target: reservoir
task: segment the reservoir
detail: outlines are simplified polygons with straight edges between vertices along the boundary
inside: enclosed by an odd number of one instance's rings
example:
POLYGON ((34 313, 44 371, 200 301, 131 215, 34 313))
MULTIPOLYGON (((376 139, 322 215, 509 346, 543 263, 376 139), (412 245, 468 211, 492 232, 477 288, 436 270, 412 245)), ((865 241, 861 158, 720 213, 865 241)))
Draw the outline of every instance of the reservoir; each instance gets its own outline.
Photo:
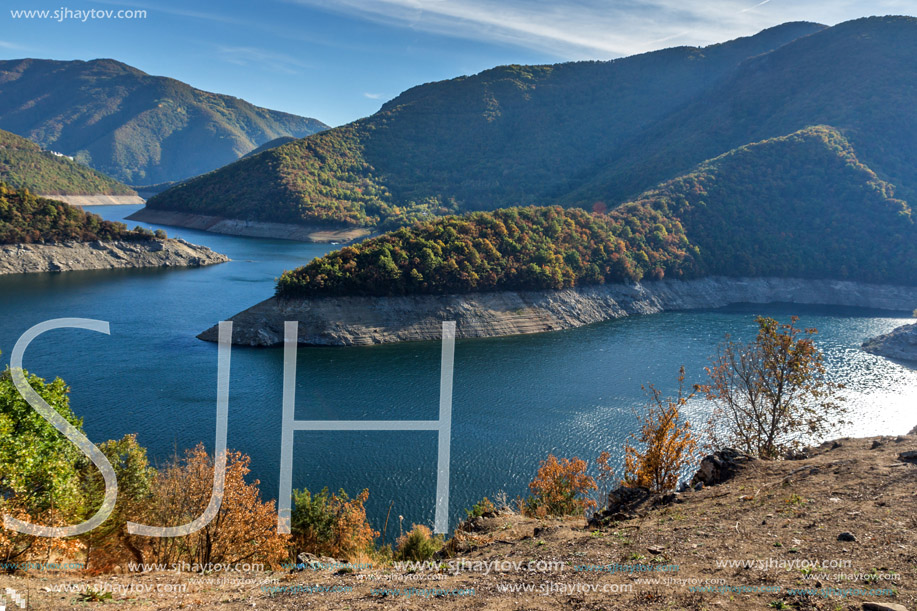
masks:
MULTIPOLYGON (((668 394, 674 393, 679 366, 685 365, 688 384, 705 382, 704 367, 727 333, 744 342, 754 337, 756 313, 787 321, 792 314, 800 315, 799 326, 819 328, 816 343, 825 352, 831 377, 843 383, 852 422, 833 436, 904 435, 917 424, 917 370, 860 351, 861 341, 913 320, 908 314, 845 308, 773 304, 633 317, 566 331, 536 335, 457 341, 455 350, 450 523, 454 524, 474 502, 503 490, 510 499, 525 494, 540 461, 550 454, 592 460, 604 449, 619 457, 622 444, 635 427, 634 412, 646 402, 641 385, 654 384, 668 394)), ((71 405, 94 443, 136 432, 156 465, 201 442, 213 450, 218 346, 195 339, 199 332, 272 295, 276 277, 337 246, 226 236, 164 226, 169 235, 207 246, 234 259, 230 263, 195 269, 90 271, 0 277, 0 365, 6 366, 14 343, 29 327, 52 318, 77 317, 110 321, 111 336, 79 330, 52 331, 34 341, 25 357, 25 368, 45 378, 62 377, 72 388, 71 405)), ((434 420, 438 416, 440 346, 438 341, 364 347, 299 349, 296 419, 434 420)), ((387 541, 398 535, 397 515, 406 523, 433 523, 436 471, 436 432, 296 432, 293 487, 344 489, 351 494, 369 488, 368 514, 375 528, 380 529, 390 502, 394 502, 387 541)), ((263 498, 276 498, 281 436, 282 349, 232 348, 228 446, 251 456, 251 476, 260 480, 263 498)), ((110 220, 122 220, 139 206, 99 206, 88 209, 110 220)), ((699 428, 705 424, 711 406, 699 398, 690 402, 688 415, 699 428)))

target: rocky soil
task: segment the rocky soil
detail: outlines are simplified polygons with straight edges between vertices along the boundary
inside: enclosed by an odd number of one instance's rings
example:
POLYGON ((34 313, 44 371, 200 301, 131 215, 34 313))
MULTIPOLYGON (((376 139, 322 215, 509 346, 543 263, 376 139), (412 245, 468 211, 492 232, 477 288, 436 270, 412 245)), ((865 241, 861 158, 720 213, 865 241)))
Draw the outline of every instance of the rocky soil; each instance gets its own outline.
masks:
MULTIPOLYGON (((395 342, 440 339, 442 320, 455 320, 458 338, 503 336, 567 329, 630 315, 657 313, 661 311, 714 308, 736 303, 761 303, 778 302, 853 306, 910 312, 917 300, 917 287, 870 285, 839 281, 766 278, 714 278, 686 281, 665 280, 634 285, 616 284, 581 287, 559 291, 498 292, 462 295, 383 297, 346 297, 286 300, 273 297, 234 316, 233 342, 240 345, 271 346, 282 344, 284 321, 299 321, 300 343, 311 345, 362 345, 395 342)), ((217 341, 217 326, 198 335, 202 340, 217 341)))
POLYGON ((7 274, 124 268, 160 267, 197 267, 226 262, 229 258, 206 247, 195 245, 180 239, 152 240, 147 241, 79 242, 69 242, 53 244, 24 244, 0 245, 0 275, 7 274))
POLYGON ((666 497, 648 496, 590 525, 584 519, 533 520, 506 509, 464 523, 449 552, 438 566, 396 568, 390 565, 345 569, 323 566, 299 571, 193 574, 166 570, 137 574, 88 576, 80 572, 31 572, 0 576, 0 587, 29 592, 32 609, 67 609, 115 604, 121 610, 203 609, 217 611, 313 609, 317 611, 403 609, 555 610, 560 609, 620 611, 631 610, 739 611, 777 609, 840 611, 917 609, 917 435, 836 440, 810 450, 797 460, 771 461, 732 459, 705 469, 708 481, 727 480, 666 497), (94 605, 77 593, 61 592, 61 587, 88 587, 116 592, 109 603, 94 605))
POLYGON ((868 352, 889 358, 917 363, 917 323, 901 326, 886 334, 867 340, 863 345, 863 349, 868 352))

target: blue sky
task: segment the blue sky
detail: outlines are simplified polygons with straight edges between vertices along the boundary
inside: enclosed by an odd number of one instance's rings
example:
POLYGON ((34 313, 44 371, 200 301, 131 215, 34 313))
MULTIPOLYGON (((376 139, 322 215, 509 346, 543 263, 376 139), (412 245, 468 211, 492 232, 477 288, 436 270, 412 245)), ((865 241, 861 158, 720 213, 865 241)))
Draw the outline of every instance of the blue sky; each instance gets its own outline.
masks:
POLYGON ((917 14, 917 0, 495 0, 255 0, 183 1, 125 0, 4 0, 0 21, 0 58, 34 57, 60 59, 116 58, 152 74, 174 77, 202 89, 238 96, 258 105, 314 117, 335 126, 375 112, 382 103, 413 85, 477 72, 499 64, 551 63, 584 59, 608 59, 676 45, 705 45, 750 34, 787 21, 806 20, 830 24, 868 15, 917 14), (146 9, 146 19, 65 19, 12 19, 10 9, 80 10, 146 9))

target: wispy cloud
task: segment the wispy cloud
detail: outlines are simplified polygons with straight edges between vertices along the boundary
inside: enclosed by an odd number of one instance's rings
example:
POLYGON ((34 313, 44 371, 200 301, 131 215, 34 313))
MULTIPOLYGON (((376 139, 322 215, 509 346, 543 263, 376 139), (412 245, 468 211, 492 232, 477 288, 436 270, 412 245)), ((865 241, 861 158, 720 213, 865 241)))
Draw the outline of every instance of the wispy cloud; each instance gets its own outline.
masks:
POLYGON ((14 43, 7 41, 0 40, 0 48, 12 50, 27 50, 27 47, 14 43))
POLYGON ((240 66, 253 67, 289 74, 298 74, 309 65, 290 55, 254 47, 216 45, 216 52, 223 61, 240 66))
POLYGON ((366 98, 373 100, 378 100, 382 98, 384 94, 378 93, 372 93, 366 92, 362 94, 366 98))
POLYGON ((436 34, 495 43, 514 45, 545 52, 567 59, 604 58, 627 55, 679 44, 709 44, 749 34, 786 21, 805 20, 833 23, 861 15, 900 11, 900 0, 798 0, 793 3, 781 3, 779 12, 768 6, 769 0, 750 7, 748 0, 460 0, 340 0, 330 3, 325 0, 285 0, 320 10, 335 12, 383 24, 436 34))
POLYGON ((763 1, 756 4, 755 5, 741 10, 740 13, 743 13, 751 11, 755 9, 771 2, 771 0, 763 0, 763 1))

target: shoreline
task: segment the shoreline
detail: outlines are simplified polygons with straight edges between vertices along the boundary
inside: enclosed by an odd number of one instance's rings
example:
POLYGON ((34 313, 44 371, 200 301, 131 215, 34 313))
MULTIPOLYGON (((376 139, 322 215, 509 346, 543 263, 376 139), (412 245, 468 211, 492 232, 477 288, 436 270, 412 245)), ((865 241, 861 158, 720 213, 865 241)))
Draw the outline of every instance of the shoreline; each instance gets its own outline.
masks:
POLYGON ((206 247, 192 244, 180 239, 152 239, 144 241, 78 242, 73 241, 49 244, 0 244, 0 275, 130 268, 175 267, 198 267, 227 262, 229 258, 206 247))
MULTIPOLYGON (((440 339, 442 320, 455 320, 457 338, 496 337, 564 330, 632 315, 651 314, 667 311, 717 308, 740 303, 787 303, 847 306, 910 312, 917 300, 917 286, 877 285, 844 281, 789 278, 739 278, 712 277, 687 281, 665 280, 635 284, 611 284, 579 287, 557 291, 509 291, 460 295, 427 295, 384 297, 325 297, 310 299, 283 299, 272 297, 229 318, 234 322, 233 341, 234 345, 267 347, 283 345, 283 321, 300 320, 299 341, 301 345, 330 346, 352 346, 440 339)), ((217 342, 217 325, 197 335, 201 340, 217 342)))
POLYGON ((354 227, 345 227, 331 228, 327 227, 230 219, 222 217, 152 209, 145 207, 125 218, 132 220, 155 224, 188 228, 226 235, 323 243, 347 243, 370 235, 370 229, 354 227))
POLYGON ((141 205, 145 203, 145 200, 137 194, 133 195, 71 195, 41 194, 38 197, 61 201, 75 207, 111 205, 141 205))

